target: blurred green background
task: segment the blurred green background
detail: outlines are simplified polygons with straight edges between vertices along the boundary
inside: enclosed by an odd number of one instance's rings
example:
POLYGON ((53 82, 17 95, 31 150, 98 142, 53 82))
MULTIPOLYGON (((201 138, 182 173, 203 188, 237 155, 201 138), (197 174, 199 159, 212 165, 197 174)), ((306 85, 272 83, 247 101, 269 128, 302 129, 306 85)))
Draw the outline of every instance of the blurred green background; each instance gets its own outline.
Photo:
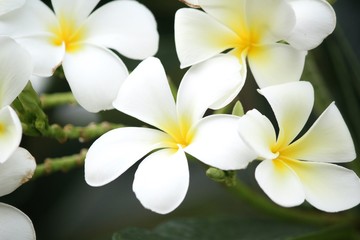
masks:
MULTIPOLYGON (((33 221, 36 231, 38 240, 110 239, 113 232, 129 227, 152 227, 167 220, 186 217, 234 215, 251 216, 260 214, 229 193, 223 186, 208 179, 205 175, 206 168, 198 162, 190 162, 190 187, 184 202, 174 212, 167 215, 156 214, 143 208, 132 191, 132 183, 135 166, 111 183, 99 188, 94 188, 87 185, 84 180, 84 175, 82 167, 67 173, 57 173, 31 181, 8 196, 2 198, 3 202, 10 203, 25 212, 33 221)), ((360 0, 338 0, 334 6, 338 19, 338 25, 337 34, 329 37, 318 49, 314 50, 312 56, 323 76, 331 97, 336 101, 347 122, 359 147, 359 98, 360 76, 355 75, 360 71, 355 66, 349 66, 360 59, 360 0), (341 57, 345 52, 341 44, 351 48, 352 56, 346 55, 351 63, 350 65, 339 56, 334 61, 333 57, 337 56, 332 50, 336 45, 341 57), (343 76, 333 68, 334 64, 339 65, 344 64, 347 75, 343 76)), ((153 12, 158 23, 158 28, 160 35, 160 44, 157 56, 162 62, 168 75, 177 86, 185 71, 179 69, 179 62, 176 55, 173 34, 174 15, 176 10, 186 6, 176 0, 142 0, 141 2, 153 12)), ((57 108, 48 112, 51 123, 85 125, 92 121, 99 122, 103 120, 139 125, 140 123, 115 111, 109 111, 99 114, 89 114, 74 106, 57 108)), ((22 145, 30 151, 40 164, 46 157, 58 157, 78 153, 80 149, 89 147, 92 142, 82 143, 73 140, 63 144, 51 139, 24 137, 22 145)), ((262 111, 266 111, 266 103, 256 92, 256 87, 250 75, 239 97, 243 103, 246 110, 256 107, 262 111)), ((52 79, 50 85, 46 87, 46 92, 69 91, 68 86, 65 80, 52 79)), ((248 170, 239 172, 239 176, 251 186, 258 189, 253 177, 254 163, 248 170)), ((130 71, 140 62, 123 58, 130 71)), ((355 162, 352 166, 357 170, 360 162, 355 162)), ((101 1, 100 5, 104 4, 108 1, 101 1)))

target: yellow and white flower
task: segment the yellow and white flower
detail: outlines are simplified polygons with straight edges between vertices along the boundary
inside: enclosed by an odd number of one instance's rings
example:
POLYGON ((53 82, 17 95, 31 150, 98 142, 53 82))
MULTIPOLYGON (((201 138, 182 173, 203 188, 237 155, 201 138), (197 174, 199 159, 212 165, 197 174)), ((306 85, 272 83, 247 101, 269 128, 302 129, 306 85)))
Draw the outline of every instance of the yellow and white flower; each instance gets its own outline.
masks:
POLYGON ((178 57, 183 68, 202 62, 225 51, 236 56, 243 67, 242 74, 246 77, 246 59, 259 87, 265 87, 271 85, 292 81, 298 81, 303 70, 305 58, 307 51, 319 45, 325 37, 334 30, 336 23, 336 18, 333 8, 325 0, 201 0, 197 0, 203 11, 195 9, 187 8, 178 10, 175 17, 175 40, 178 57))
POLYGON ((108 49, 112 49, 129 58, 136 59, 143 59, 156 53, 158 46, 158 34, 154 17, 148 9, 138 2, 129 0, 113 1, 93 11, 100 0, 51 0, 54 12, 39 0, 27 0, 24 6, 0 17, 0 34, 11 36, 20 44, 30 52, 34 61, 34 74, 40 76, 51 76, 56 68, 62 64, 66 78, 77 101, 87 110, 93 112, 112 108, 112 102, 115 98, 121 84, 128 75, 128 70, 120 58, 113 52, 108 49))
POLYGON ((131 127, 122 128, 110 131, 95 141, 88 151, 85 161, 85 178, 88 184, 94 186, 101 186, 114 180, 141 158, 146 156, 137 169, 133 185, 133 190, 143 206, 156 212, 163 214, 173 211, 183 200, 187 192, 189 181, 189 171, 185 152, 205 163, 225 170, 245 168, 249 162, 238 161, 242 157, 248 159, 256 156, 246 145, 242 143, 236 131, 239 117, 229 115, 213 115, 202 118, 208 108, 216 109, 227 105, 242 87, 244 82, 239 83, 240 71, 236 58, 224 55, 214 58, 207 62, 190 68, 183 78, 178 91, 176 104, 171 93, 165 72, 159 60, 155 58, 149 58, 142 62, 130 75, 121 88, 114 105, 116 109, 157 128, 131 127))
POLYGON ((303 128, 309 117, 314 103, 314 91, 310 83, 301 81, 263 88, 259 91, 271 105, 277 121, 279 130, 277 134, 270 120, 256 110, 249 111, 240 119, 238 130, 241 137, 257 154, 261 163, 256 167, 255 177, 260 186, 273 201, 282 206, 289 207, 300 205, 305 200, 318 209, 329 212, 335 212, 345 210, 356 206, 360 201, 360 180, 354 172, 343 167, 331 163, 342 163, 349 162, 355 159, 356 155, 353 142, 349 131, 336 105, 332 103, 321 115, 306 133, 301 136, 297 136, 303 128))

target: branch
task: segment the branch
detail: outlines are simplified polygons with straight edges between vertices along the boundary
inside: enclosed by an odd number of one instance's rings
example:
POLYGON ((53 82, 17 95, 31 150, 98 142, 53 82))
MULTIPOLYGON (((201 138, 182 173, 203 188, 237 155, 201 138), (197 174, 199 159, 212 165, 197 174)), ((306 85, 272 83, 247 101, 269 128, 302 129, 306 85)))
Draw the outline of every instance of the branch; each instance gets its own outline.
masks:
POLYGON ((42 108, 45 109, 52 108, 61 105, 73 104, 77 104, 77 102, 72 93, 70 92, 66 92, 62 93, 44 94, 40 96, 40 100, 42 108))

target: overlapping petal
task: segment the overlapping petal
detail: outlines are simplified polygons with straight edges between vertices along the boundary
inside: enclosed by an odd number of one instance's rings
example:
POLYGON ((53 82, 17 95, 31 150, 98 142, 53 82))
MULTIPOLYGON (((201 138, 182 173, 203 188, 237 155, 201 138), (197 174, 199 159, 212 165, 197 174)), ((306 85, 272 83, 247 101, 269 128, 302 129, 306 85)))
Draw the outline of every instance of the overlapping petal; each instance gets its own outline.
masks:
POLYGON ((225 0, 221 1, 215 0, 199 0, 199 3, 202 8, 207 13, 218 20, 221 23, 227 26, 234 31, 240 34, 241 28, 247 25, 246 20, 246 8, 247 0, 225 0))
POLYGON ((302 183, 296 173, 286 164, 280 160, 265 160, 260 163, 257 167, 255 172, 255 176, 257 181, 259 185, 268 196, 276 203, 282 206, 286 207, 290 207, 300 205, 305 199, 305 193, 303 188, 302 183))
POLYGON ((236 33, 207 14, 201 11, 193 9, 181 9, 176 12, 175 19, 175 40, 177 53, 182 67, 183 68, 196 64, 212 57, 226 50, 236 46, 239 38, 236 33))
POLYGON ((0 190, 0 196, 8 194, 12 192, 24 183, 28 181, 32 176, 36 168, 36 164, 35 160, 31 154, 25 149, 21 148, 17 148, 15 151, 5 162, 0 164, 0 183, 1 181, 0 190))
POLYGON ((249 111, 243 116, 239 119, 238 124, 238 132, 243 141, 257 154, 253 159, 257 157, 264 159, 274 159, 279 155, 273 153, 271 147, 276 144, 276 138, 275 131, 272 124, 268 118, 267 118, 255 109, 249 111))
POLYGON ((33 70, 32 65, 32 61, 30 56, 27 51, 18 45, 15 41, 8 37, 0 37, 0 44, 1 48, 0 55, 0 108, 11 104, 15 98, 19 95, 29 80, 33 70))
POLYGON ((189 181, 189 173, 187 160, 183 151, 180 147, 178 150, 172 149, 165 149, 152 153, 141 162, 135 174, 135 178, 133 184, 133 190, 137 197, 144 207, 161 214, 165 214, 170 212, 177 208, 184 199, 188 189, 189 181))
POLYGON ((306 160, 320 162, 348 162, 354 160, 356 156, 355 148, 350 133, 342 116, 335 104, 333 102, 323 113, 306 133, 298 140, 287 147, 283 152, 286 156, 296 159, 306 160))
POLYGON ((25 4, 25 0, 1 0, 0 3, 0 15, 7 13, 19 8, 25 4))
POLYGON ((156 58, 150 57, 139 64, 137 68, 131 73, 121 87, 118 95, 113 104, 116 109, 165 131, 166 132, 171 132, 177 124, 177 119, 175 102, 170 89, 165 71, 160 61, 156 58))
POLYGON ((242 141, 236 131, 238 124, 239 118, 231 115, 212 115, 201 120, 194 128, 193 136, 191 142, 184 150, 201 161, 209 165, 225 170, 243 169, 253 160, 258 156, 242 141))
POLYGON ((279 126, 278 144, 281 146, 286 146, 297 136, 304 126, 311 113, 314 101, 314 91, 312 85, 308 82, 299 81, 301 82, 295 82, 272 86, 259 90, 259 93, 265 97, 271 106, 279 126))
POLYGON ((345 210, 354 207, 360 203, 360 180, 354 172, 343 167, 332 164, 324 163, 306 162, 292 161, 290 164, 291 168, 295 171, 301 182, 308 202, 315 207, 323 211, 330 212, 336 212, 345 210))
POLYGON ((318 46, 328 35, 332 33, 335 28, 336 24, 336 16, 334 10, 330 4, 326 1, 322 0, 288 0, 288 2, 294 10, 296 17, 296 24, 294 28, 289 37, 285 39, 288 42, 294 47, 298 49, 305 50, 309 50, 314 48, 318 46))
POLYGON ((30 219, 22 212, 16 208, 6 204, 0 202, 0 239, 25 240, 36 240, 35 231, 33 225, 30 219))
POLYGON ((85 161, 85 179, 88 184, 92 186, 102 186, 114 180, 129 168, 142 157, 152 150, 159 148, 166 147, 166 142, 170 140, 168 135, 160 131, 152 129, 129 127, 127 128, 121 128, 109 131, 94 142, 87 153, 85 161))
POLYGON ((134 59, 144 59, 155 54, 158 49, 159 36, 157 30, 157 25, 153 14, 143 5, 135 1, 124 0, 120 1, 113 1, 105 5, 98 9, 88 18, 84 24, 84 28, 86 29, 86 41, 94 44, 114 49, 124 56, 134 59))
POLYGON ((261 88, 273 85, 282 84, 282 83, 298 81, 299 80, 304 67, 305 59, 307 52, 297 50, 288 45, 282 44, 270 44, 268 45, 257 46, 252 47, 248 54, 248 59, 250 68, 259 87, 261 88))
POLYGON ((128 75, 127 69, 123 62, 112 52, 107 49, 92 45, 87 44, 82 47, 81 51, 77 51, 66 54, 63 63, 63 67, 66 78, 77 101, 87 110, 91 112, 97 112, 101 110, 113 108, 112 102, 115 98, 122 83, 128 75))
POLYGON ((51 0, 55 13, 58 16, 62 16, 64 15, 71 16, 75 22, 81 22, 85 20, 90 14, 94 9, 96 6, 100 1, 101 0, 75 0, 77 1, 71 0, 51 0))
POLYGON ((204 116, 205 111, 209 108, 217 109, 223 107, 229 103, 235 98, 242 88, 245 80, 245 76, 242 76, 240 71, 241 66, 235 57, 228 55, 220 55, 202 63, 191 67, 186 74, 185 74, 179 87, 177 98, 177 105, 178 115, 182 117, 183 120, 190 123, 195 123, 204 116))
POLYGON ((0 109, 0 153, 1 151, 0 159, 0 163, 4 163, 14 152, 19 145, 21 140, 22 134, 22 129, 20 120, 15 112, 9 105, 0 109))

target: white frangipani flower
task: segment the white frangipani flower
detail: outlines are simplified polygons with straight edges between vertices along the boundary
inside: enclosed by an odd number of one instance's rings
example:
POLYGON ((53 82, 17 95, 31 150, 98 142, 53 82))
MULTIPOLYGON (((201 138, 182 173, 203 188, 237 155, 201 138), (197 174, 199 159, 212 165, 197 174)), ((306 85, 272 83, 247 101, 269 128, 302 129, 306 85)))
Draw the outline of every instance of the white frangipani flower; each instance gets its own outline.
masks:
POLYGON ((0 239, 9 240, 7 239, 16 240, 35 240, 36 238, 35 231, 32 223, 28 216, 26 215, 18 209, 12 206, 0 202, 0 239))
POLYGON ((12 11, 21 7, 24 5, 26 0, 0 0, 0 15, 2 15, 12 11))
POLYGON ((360 201, 360 180, 354 172, 343 167, 330 163, 342 163, 349 162, 355 159, 356 155, 353 142, 348 129, 338 109, 334 103, 329 106, 306 133, 298 138, 298 135, 309 118, 314 102, 314 91, 311 84, 307 82, 293 82, 265 88, 258 91, 265 97, 272 107, 280 130, 277 134, 270 120, 256 110, 249 111, 240 119, 238 131, 243 140, 255 151, 262 162, 256 168, 255 177, 260 186, 273 201, 282 206, 289 207, 300 205, 305 200, 318 209, 329 212, 335 212, 345 210, 356 206, 360 201))
POLYGON ((336 18, 333 8, 324 0, 202 0, 198 0, 199 4, 204 11, 188 8, 178 10, 175 17, 175 39, 177 54, 183 68, 202 62, 222 52, 227 51, 231 54, 237 56, 242 67, 242 75, 246 76, 246 57, 257 84, 261 87, 292 81, 298 81, 304 66, 306 51, 318 46, 335 28, 336 18))
POLYGON ((113 49, 126 57, 134 59, 143 59, 156 53, 158 48, 158 35, 155 18, 146 7, 135 1, 129 0, 113 1, 104 5, 92 12, 100 0, 52 0, 53 12, 42 2, 38 0, 27 0, 23 7, 0 17, 0 34, 9 35, 28 50, 34 59, 34 74, 41 76, 51 76, 56 68, 62 64, 66 78, 75 97, 81 106, 92 112, 113 108, 112 103, 116 96, 119 88, 124 79, 128 76, 128 70, 120 58, 108 49, 113 49))
POLYGON ((31 75, 32 69, 32 64, 30 55, 13 40, 8 37, 1 36, 0 41, 0 103, 0 163, 4 163, 13 153, 20 143, 22 135, 22 129, 20 121, 14 110, 9 106, 20 93, 26 85, 31 75))
POLYGON ((239 83, 240 71, 236 58, 224 55, 212 59, 205 63, 192 67, 185 75, 179 87, 176 104, 171 93, 165 72, 159 60, 155 58, 149 58, 142 62, 130 75, 121 87, 117 98, 114 102, 114 107, 119 110, 157 128, 129 127, 109 131, 93 143, 88 152, 85 161, 85 179, 88 184, 94 186, 101 186, 114 180, 141 158, 146 156, 137 169, 133 185, 133 190, 143 206, 158 213, 165 214, 174 210, 183 200, 187 192, 189 181, 189 172, 185 152, 205 163, 225 170, 246 168, 248 162, 238 160, 246 155, 246 159, 254 158, 255 154, 243 144, 236 130, 239 117, 229 115, 215 115, 202 118, 208 108, 221 108, 231 101, 242 87, 244 82, 239 83))

